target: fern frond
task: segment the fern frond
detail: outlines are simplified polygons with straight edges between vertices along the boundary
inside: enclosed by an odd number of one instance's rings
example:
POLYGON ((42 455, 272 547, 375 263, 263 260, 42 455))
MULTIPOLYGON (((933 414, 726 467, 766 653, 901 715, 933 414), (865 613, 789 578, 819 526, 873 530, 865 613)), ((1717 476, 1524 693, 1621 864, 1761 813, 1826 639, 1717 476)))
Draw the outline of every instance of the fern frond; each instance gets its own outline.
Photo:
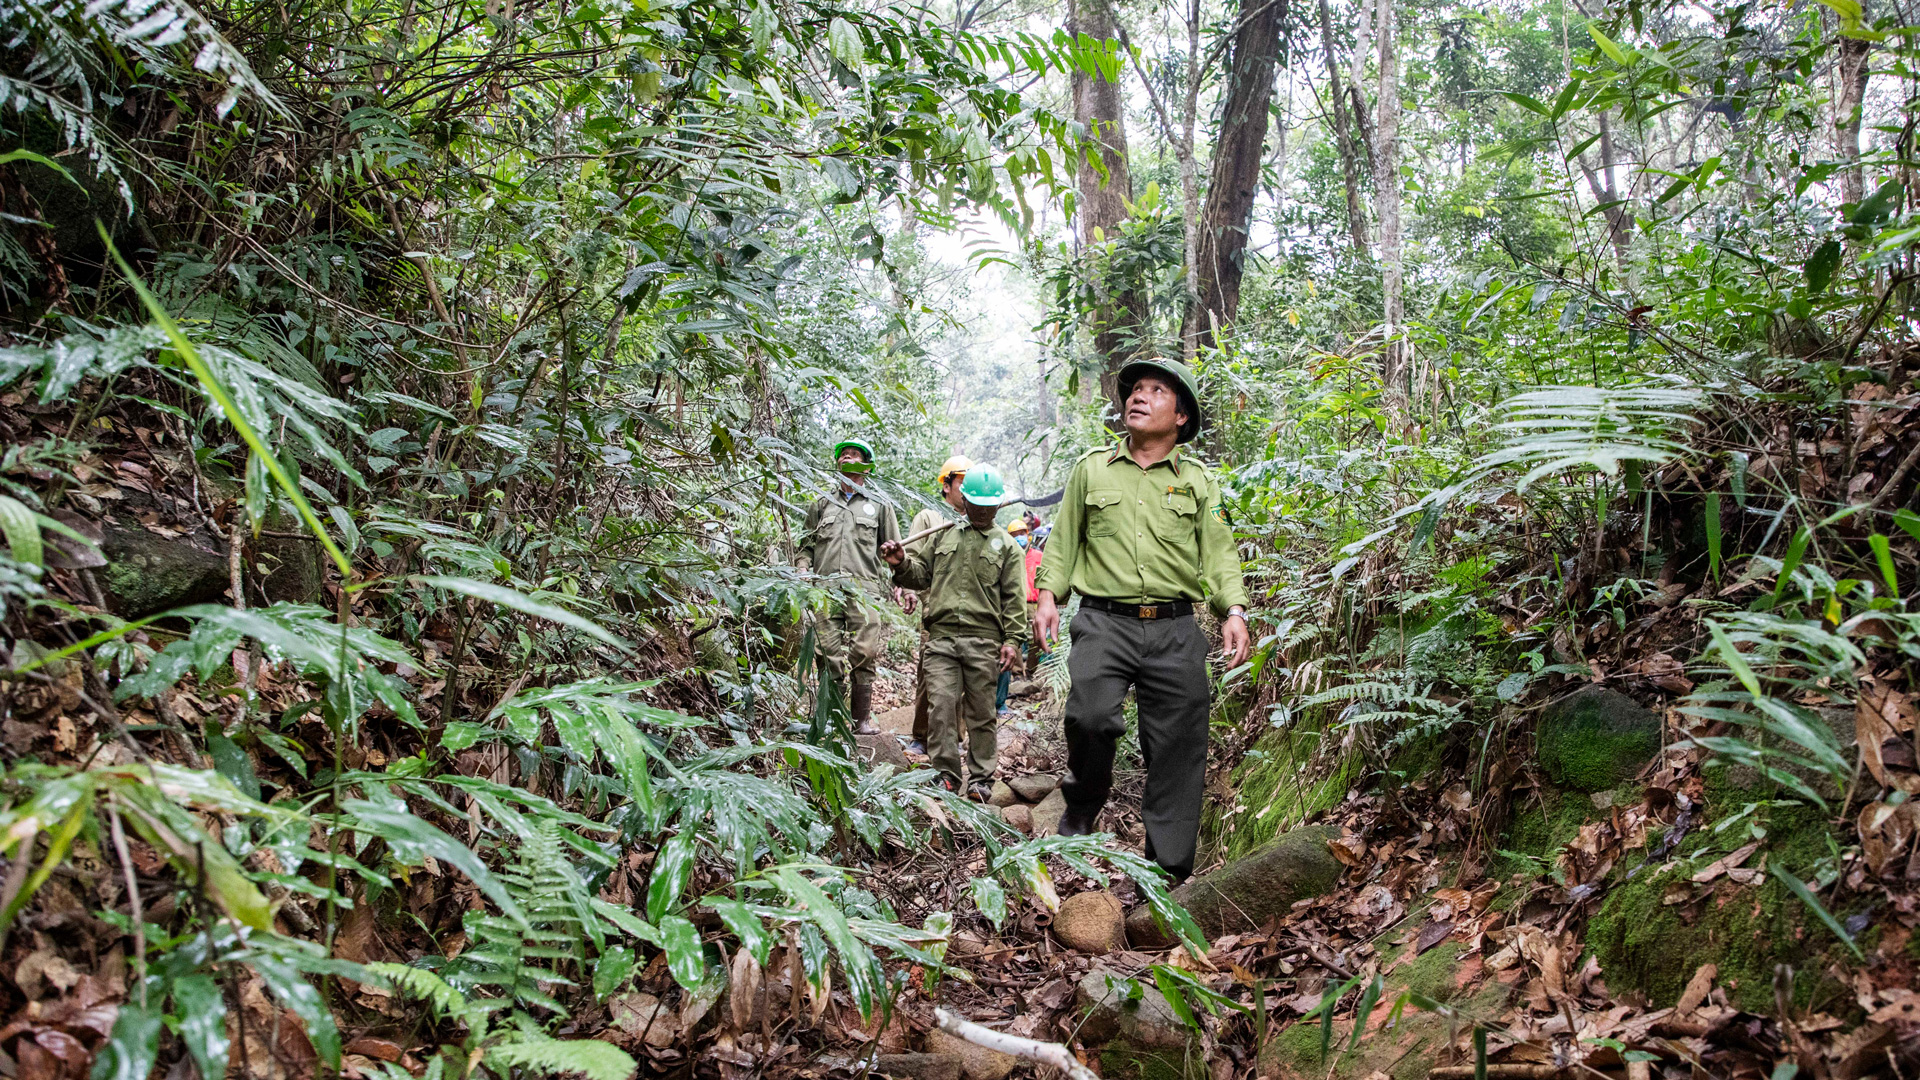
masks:
POLYGON ((580 1075, 589 1080, 629 1080, 637 1072, 637 1063, 630 1055, 609 1043, 596 1040, 562 1040, 529 1033, 520 1033, 511 1040, 486 1048, 483 1060, 503 1076, 514 1067, 528 1068, 536 1075, 580 1075))
POLYGON ((444 1017, 458 1016, 467 1010, 466 997, 431 971, 402 964, 386 962, 374 962, 363 965, 368 972, 381 977, 392 990, 427 1003, 437 1016, 444 1017))
POLYGON ((1704 395, 1691 388, 1628 387, 1622 388, 1552 387, 1515 396, 1502 404, 1496 429, 1505 435, 1505 445, 1476 464, 1475 473, 1483 474, 1506 468, 1527 468, 1516 488, 1523 490, 1542 477, 1587 465, 1611 476, 1618 473, 1621 461, 1636 460, 1658 465, 1686 453, 1686 447, 1673 436, 1699 422, 1696 412, 1704 402, 1704 395))

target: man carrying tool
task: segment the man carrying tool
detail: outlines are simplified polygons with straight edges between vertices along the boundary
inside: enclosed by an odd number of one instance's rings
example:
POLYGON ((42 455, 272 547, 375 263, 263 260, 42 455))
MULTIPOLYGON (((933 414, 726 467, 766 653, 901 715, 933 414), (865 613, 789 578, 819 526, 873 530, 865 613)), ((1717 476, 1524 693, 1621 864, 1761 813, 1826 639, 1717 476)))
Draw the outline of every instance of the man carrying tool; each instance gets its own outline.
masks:
POLYGON ((1243 663, 1249 652, 1245 586, 1218 483, 1196 459, 1182 460, 1181 445, 1195 439, 1203 423, 1194 376, 1182 362, 1154 359, 1128 363, 1118 380, 1127 436, 1116 445, 1091 451, 1075 463, 1054 521, 1036 585, 1035 635, 1043 644, 1056 640, 1060 624, 1059 600, 1073 590, 1082 596, 1068 662, 1072 685, 1065 717, 1069 771, 1062 788, 1067 807, 1059 829, 1065 836, 1091 833, 1110 791, 1116 742, 1124 732, 1123 701, 1130 685, 1136 691, 1141 749, 1148 772, 1143 805, 1147 856, 1180 881, 1193 870, 1207 764, 1210 681, 1206 666, 1208 641, 1192 617, 1193 604, 1204 600, 1222 620, 1222 643, 1230 665, 1243 663))
POLYGON ((892 566, 895 584, 927 592, 924 624, 929 636, 924 674, 928 686, 930 758, 948 788, 982 801, 988 798, 997 761, 997 738, 993 700, 996 677, 1016 662, 1025 633, 1021 550, 993 521, 1004 498, 1004 482, 992 466, 974 465, 961 484, 967 525, 944 528, 923 545, 883 544, 880 555, 892 566), (963 767, 958 742, 960 720, 968 729, 968 755, 963 767))
MULTIPOLYGON (((948 458, 937 475, 942 500, 951 513, 939 508, 924 508, 915 515, 908 530, 910 536, 927 534, 936 527, 955 522, 955 515, 966 514, 966 505, 960 488, 971 463, 965 456, 955 455, 948 458)), ((927 645, 929 640, 924 615, 919 642, 914 716, 910 740, 904 749, 915 754, 926 754, 929 728, 928 713, 927 645)), ((925 536, 912 547, 923 550, 932 540, 932 536, 925 536)), ((916 602, 924 609, 926 598, 923 593, 916 602)))
MULTIPOLYGON (((815 502, 807 514, 799 547, 817 575, 850 575, 869 593, 883 581, 880 557, 881 545, 899 540, 898 521, 892 506, 864 490, 875 459, 871 446, 858 438, 837 442, 833 450, 840 477, 840 490, 815 502)), ((878 730, 872 721, 872 683, 885 640, 885 619, 873 605, 858 601, 840 602, 818 625, 816 648, 842 686, 848 688, 850 714, 856 734, 872 734, 878 730)), ((894 599, 905 607, 905 593, 894 588, 894 599)))

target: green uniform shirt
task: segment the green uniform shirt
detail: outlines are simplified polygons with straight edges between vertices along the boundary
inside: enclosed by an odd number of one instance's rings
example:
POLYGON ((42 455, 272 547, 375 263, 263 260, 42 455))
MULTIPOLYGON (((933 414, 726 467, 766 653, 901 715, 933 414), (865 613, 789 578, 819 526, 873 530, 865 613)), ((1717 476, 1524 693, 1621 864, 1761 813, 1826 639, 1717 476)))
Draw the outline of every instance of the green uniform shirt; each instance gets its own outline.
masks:
POLYGON ((821 499, 809 509, 799 547, 806 553, 815 572, 822 575, 845 574, 861 579, 885 580, 887 567, 879 555, 880 544, 901 538, 893 507, 857 489, 851 492, 840 492, 821 499))
POLYGON ((927 592, 923 624, 931 638, 979 637, 1000 643, 1021 643, 1025 638, 1025 592, 1023 552, 1003 529, 991 526, 983 532, 963 523, 910 547, 903 562, 893 569, 894 584, 927 592))
MULTIPOLYGON (((955 515, 937 508, 924 508, 916 513, 906 531, 906 535, 912 536, 932 527, 958 520, 960 523, 953 528, 966 528, 965 519, 957 519, 955 515)), ((914 542, 913 548, 924 551, 939 540, 944 533, 937 533, 914 542)), ((924 592, 919 594, 920 606, 924 611, 926 596, 924 592)))
POLYGON ((1144 470, 1134 461, 1124 440, 1113 447, 1093 450, 1074 464, 1035 583, 1063 602, 1069 591, 1129 603, 1205 599, 1221 617, 1233 606, 1247 604, 1240 562, 1216 481, 1197 460, 1182 461, 1181 449, 1144 470))

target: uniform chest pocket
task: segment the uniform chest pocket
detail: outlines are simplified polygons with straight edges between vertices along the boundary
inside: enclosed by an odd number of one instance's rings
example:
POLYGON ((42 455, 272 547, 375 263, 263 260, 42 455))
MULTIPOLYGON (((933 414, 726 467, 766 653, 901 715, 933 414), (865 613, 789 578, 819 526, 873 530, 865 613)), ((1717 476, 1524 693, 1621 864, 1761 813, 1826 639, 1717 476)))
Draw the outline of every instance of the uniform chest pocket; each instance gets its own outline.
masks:
POLYGON ((1155 535, 1166 542, 1184 547, 1197 546, 1197 536, 1199 503, 1189 491, 1175 490, 1165 494, 1161 500, 1161 505, 1149 515, 1155 535))
POLYGON ((1087 492, 1084 502, 1087 519, 1087 537, 1093 537, 1117 535, 1120 531, 1120 508, 1123 498, 1120 492, 1109 490, 1097 490, 1087 492))

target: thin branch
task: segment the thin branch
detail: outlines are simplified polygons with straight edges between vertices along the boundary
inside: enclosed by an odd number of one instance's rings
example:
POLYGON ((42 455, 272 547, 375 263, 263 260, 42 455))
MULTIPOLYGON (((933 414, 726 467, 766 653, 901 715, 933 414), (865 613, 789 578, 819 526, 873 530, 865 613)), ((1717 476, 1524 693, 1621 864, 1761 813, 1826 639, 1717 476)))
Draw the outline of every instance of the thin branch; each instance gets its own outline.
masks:
POLYGON ((1098 1075, 1080 1063, 1066 1046, 1001 1033, 963 1019, 943 1009, 935 1009, 934 1016, 940 1029, 976 1045, 1021 1059, 1036 1062, 1062 1071, 1072 1080, 1099 1080, 1098 1075))

